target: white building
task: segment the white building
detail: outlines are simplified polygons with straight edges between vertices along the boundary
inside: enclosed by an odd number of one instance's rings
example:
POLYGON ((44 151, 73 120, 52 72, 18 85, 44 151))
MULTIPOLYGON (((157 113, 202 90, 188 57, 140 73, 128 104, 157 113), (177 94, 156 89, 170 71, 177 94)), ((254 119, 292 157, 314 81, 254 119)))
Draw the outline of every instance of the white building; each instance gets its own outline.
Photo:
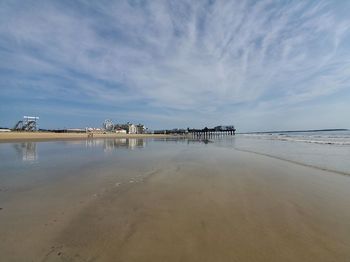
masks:
POLYGON ((126 130, 122 129, 117 129, 114 131, 118 134, 125 134, 128 132, 126 130))
POLYGON ((129 134, 136 134, 137 133, 137 129, 136 125, 133 124, 129 124, 129 134))

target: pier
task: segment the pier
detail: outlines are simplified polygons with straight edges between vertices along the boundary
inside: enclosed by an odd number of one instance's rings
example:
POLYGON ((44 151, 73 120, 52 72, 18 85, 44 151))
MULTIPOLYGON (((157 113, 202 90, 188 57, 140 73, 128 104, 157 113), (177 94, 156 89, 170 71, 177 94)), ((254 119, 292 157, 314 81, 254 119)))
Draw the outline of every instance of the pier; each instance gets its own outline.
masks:
POLYGON ((218 137, 231 136, 235 135, 236 128, 235 130, 234 126, 218 126, 213 128, 208 128, 206 127, 202 129, 188 129, 188 134, 191 138, 200 139, 206 139, 218 137))
POLYGON ((235 135, 236 129, 232 126, 217 126, 213 128, 204 127, 206 128, 200 129, 196 129, 192 128, 182 129, 162 130, 160 130, 154 131, 154 134, 165 134, 174 135, 187 136, 194 139, 205 139, 228 136, 232 136, 235 135))

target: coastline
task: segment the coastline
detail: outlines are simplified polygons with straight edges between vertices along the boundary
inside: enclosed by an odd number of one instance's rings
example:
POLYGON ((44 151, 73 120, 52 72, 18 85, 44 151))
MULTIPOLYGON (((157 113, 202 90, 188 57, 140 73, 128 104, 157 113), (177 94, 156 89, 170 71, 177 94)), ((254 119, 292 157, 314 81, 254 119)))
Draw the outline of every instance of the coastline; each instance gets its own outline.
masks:
POLYGON ((5 132, 0 134, 0 143, 16 142, 31 141, 44 141, 67 140, 79 140, 86 139, 117 138, 167 138, 180 137, 178 136, 163 134, 131 134, 103 133, 93 133, 93 137, 88 137, 88 133, 64 133, 42 132, 5 132))

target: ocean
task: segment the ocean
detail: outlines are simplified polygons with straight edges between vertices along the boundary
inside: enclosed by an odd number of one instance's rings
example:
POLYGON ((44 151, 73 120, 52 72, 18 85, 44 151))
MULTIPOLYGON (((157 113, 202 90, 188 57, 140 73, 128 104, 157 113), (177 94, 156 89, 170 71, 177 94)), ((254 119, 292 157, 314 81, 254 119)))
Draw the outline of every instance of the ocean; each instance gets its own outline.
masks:
POLYGON ((345 130, 343 131, 324 131, 302 132, 289 132, 267 133, 261 133, 243 134, 243 136, 248 137, 252 137, 260 139, 271 140, 276 140, 294 142, 314 143, 318 144, 339 145, 350 146, 350 130, 345 130))
POLYGON ((303 132, 289 132, 267 133, 260 133, 240 134, 235 137, 234 147, 239 150, 243 150, 297 163, 300 164, 344 174, 350 175, 350 130, 344 131, 325 131, 303 132))

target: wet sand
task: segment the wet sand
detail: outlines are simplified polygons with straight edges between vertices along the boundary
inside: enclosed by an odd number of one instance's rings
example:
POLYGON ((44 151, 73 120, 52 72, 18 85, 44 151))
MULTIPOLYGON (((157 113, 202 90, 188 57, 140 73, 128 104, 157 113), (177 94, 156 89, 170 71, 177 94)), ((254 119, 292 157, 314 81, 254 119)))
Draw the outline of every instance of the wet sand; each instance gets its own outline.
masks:
POLYGON ((125 163, 116 170, 104 165, 100 166, 93 164, 81 169, 85 176, 68 175, 47 183, 41 183, 12 193, 1 191, 0 210, 0 251, 3 261, 244 261, 350 261, 350 177, 255 154, 212 146, 202 148, 183 147, 167 153, 159 152, 152 156, 153 161, 143 155, 135 161, 145 161, 140 165, 125 163))

